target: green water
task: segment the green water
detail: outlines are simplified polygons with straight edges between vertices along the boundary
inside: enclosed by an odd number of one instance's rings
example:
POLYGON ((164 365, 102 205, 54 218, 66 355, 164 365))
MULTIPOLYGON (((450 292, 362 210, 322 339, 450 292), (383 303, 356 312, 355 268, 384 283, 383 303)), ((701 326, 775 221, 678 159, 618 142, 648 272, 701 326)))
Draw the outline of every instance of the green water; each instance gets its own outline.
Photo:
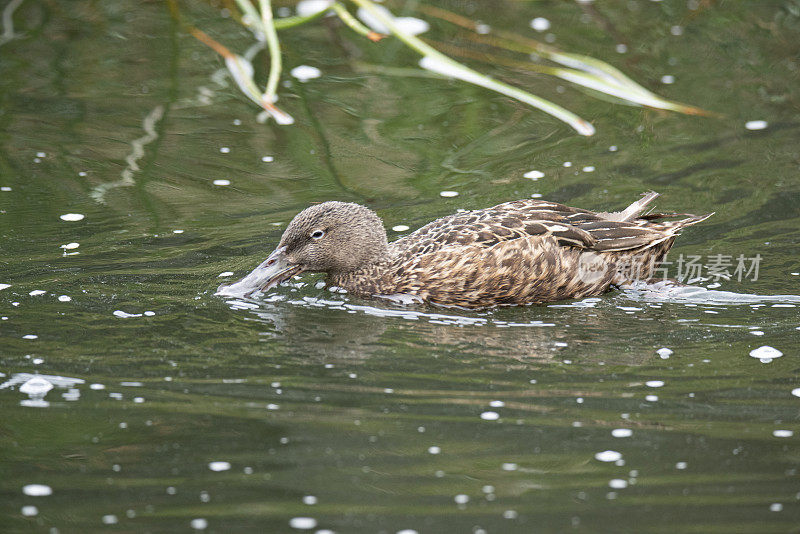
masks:
MULTIPOLYGON (((799 295, 800 287, 800 5, 797 1, 723 2, 596 2, 594 9, 563 1, 435 3, 500 28, 542 38, 527 25, 534 16, 549 18, 556 45, 608 61, 657 93, 722 114, 719 118, 690 117, 618 105, 521 69, 471 62, 481 70, 558 102, 593 122, 599 133, 585 139, 549 116, 479 88, 418 74, 415 56, 392 40, 373 45, 338 25, 321 22, 282 34, 285 66, 316 65, 322 77, 280 89, 280 103, 298 122, 289 128, 256 122, 257 111, 218 71, 222 61, 173 22, 162 2, 28 1, 12 15, 18 37, 0 45, 0 187, 0 245, 0 318, 0 493, 0 532, 189 532, 204 525, 206 532, 468 533, 591 532, 797 532, 800 525, 800 400, 798 308, 780 299, 762 304, 674 303, 611 292, 596 301, 472 312, 359 300, 317 288, 314 274, 272 291, 258 302, 231 302, 212 295, 227 270, 242 275, 266 257, 292 216, 312 202, 334 199, 362 202, 377 210, 388 226, 418 227, 439 216, 539 194, 547 199, 596 210, 621 209, 648 189, 661 192, 658 209, 717 214, 681 235, 670 257, 761 256, 758 277, 694 283, 735 293, 799 295), (28 374, 48 375, 57 386, 36 402, 19 389, 28 374), (748 353, 766 344, 784 356, 765 364, 748 353), (24 485, 50 486, 50 496, 27 496, 24 485), (546 174, 536 182, 522 177, 531 169, 546 174), (766 120, 765 129, 747 130, 746 122, 766 120), (86 216, 77 222, 59 219, 68 212, 86 216)), ((182 5, 186 19, 240 53, 252 43, 252 36, 204 2, 182 5)), ((433 20, 429 38, 477 49, 455 27, 433 20)), ((257 78, 265 79, 264 60, 256 57, 257 78)), ((394 6, 413 12, 416 2, 394 6)))

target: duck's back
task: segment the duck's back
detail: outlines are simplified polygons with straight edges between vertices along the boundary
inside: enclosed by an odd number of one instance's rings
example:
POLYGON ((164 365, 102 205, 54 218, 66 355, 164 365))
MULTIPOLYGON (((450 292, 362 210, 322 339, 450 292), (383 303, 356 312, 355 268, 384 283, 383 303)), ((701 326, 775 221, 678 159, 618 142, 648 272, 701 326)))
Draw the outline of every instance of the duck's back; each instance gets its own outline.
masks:
POLYGON ((639 276, 650 277, 653 269, 666 253, 679 229, 703 219, 695 218, 672 222, 652 222, 657 216, 636 218, 653 196, 632 205, 631 213, 596 213, 542 200, 519 200, 484 209, 459 213, 436 220, 390 244, 391 261, 373 273, 375 285, 368 290, 373 293, 414 295, 422 300, 445 305, 473 307, 544 302, 597 295, 607 290, 612 283, 621 283, 623 263, 636 263, 639 276))

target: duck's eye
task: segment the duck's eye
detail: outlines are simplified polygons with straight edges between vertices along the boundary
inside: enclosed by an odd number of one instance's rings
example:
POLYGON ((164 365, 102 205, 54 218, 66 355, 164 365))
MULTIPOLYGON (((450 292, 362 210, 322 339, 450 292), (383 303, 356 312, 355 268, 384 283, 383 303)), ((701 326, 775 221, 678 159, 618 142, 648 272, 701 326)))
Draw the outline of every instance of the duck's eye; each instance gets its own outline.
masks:
POLYGON ((316 230, 310 234, 310 237, 314 239, 321 239, 325 234, 326 233, 322 230, 316 230))

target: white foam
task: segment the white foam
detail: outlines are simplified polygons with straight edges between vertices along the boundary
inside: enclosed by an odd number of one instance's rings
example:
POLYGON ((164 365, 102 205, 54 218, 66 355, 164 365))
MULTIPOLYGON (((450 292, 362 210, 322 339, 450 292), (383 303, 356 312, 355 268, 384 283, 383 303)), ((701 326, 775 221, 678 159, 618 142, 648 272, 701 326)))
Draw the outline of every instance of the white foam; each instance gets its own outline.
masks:
POLYGON ((622 454, 616 451, 610 450, 599 452, 594 455, 595 459, 604 462, 615 462, 622 459, 622 454))
POLYGON ((760 130, 764 129, 768 127, 768 122, 763 120, 753 120, 745 123, 745 128, 749 130, 760 130))
POLYGON ((523 175, 526 178, 534 180, 538 180, 546 175, 542 172, 537 170, 533 170, 528 172, 523 175))
POLYGON ((307 517, 295 517, 289 520, 290 527, 300 530, 309 530, 315 528, 317 525, 317 520, 313 518, 307 517))
POLYGON ((291 75, 297 79, 301 82, 305 82, 314 79, 318 78, 322 75, 321 70, 317 68, 312 66, 305 65, 301 65, 294 68, 290 71, 291 75))
POLYGON ((770 363, 774 359, 781 357, 784 354, 780 351, 770 346, 765 345, 751 351, 749 354, 751 357, 759 359, 763 363, 770 363))
POLYGON ((530 21, 530 27, 538 32, 542 32, 546 31, 551 28, 551 22, 547 19, 543 17, 536 17, 530 21))
POLYGON ((213 461, 208 464, 208 468, 213 471, 217 472, 226 471, 231 468, 231 464, 226 461, 213 461))
POLYGON ((47 485, 41 484, 30 484, 23 486, 22 490, 25 495, 30 496, 50 496, 53 492, 51 487, 47 485))

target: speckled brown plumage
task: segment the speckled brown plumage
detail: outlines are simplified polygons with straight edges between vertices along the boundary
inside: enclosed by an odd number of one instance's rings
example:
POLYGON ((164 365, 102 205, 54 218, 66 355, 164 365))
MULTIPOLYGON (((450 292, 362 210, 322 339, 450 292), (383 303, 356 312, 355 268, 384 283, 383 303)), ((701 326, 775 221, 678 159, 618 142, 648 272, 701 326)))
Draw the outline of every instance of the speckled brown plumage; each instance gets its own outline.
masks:
POLYGON ((419 301, 470 308, 537 303, 598 295, 629 280, 650 278, 682 228, 700 222, 710 215, 691 216, 675 221, 658 221, 678 214, 640 214, 658 194, 650 193, 620 213, 597 213, 541 200, 517 200, 485 209, 465 212, 441 218, 389 244, 378 218, 369 210, 355 204, 328 202, 309 208, 295 218, 284 233, 279 246, 293 265, 300 265, 299 270, 328 272, 328 282, 358 296, 410 296, 419 301), (308 236, 320 234, 317 240, 308 236))

